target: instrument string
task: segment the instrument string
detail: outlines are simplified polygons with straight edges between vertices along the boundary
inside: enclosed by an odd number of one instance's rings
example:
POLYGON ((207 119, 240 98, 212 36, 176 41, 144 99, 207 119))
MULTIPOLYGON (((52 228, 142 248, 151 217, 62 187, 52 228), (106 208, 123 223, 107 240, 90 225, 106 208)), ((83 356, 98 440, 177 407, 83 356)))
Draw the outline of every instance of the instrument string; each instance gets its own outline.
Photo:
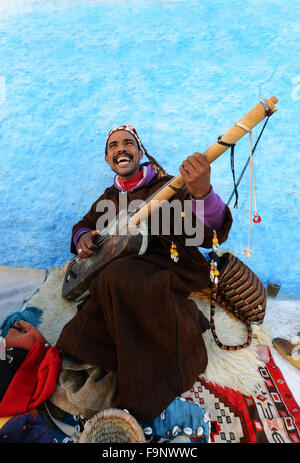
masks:
MULTIPOLYGON (((94 239, 93 243, 98 247, 100 247, 103 243, 109 239, 110 239, 113 234, 108 232, 102 235, 101 235, 95 239, 94 239)), ((172 178, 156 191, 145 201, 145 205, 141 207, 146 207, 149 202, 159 193, 165 188, 168 187, 174 178, 173 176, 172 178)), ((141 208, 136 208, 135 210, 128 213, 129 218, 133 217, 141 208)), ((116 227, 114 231, 117 231, 117 227, 116 227)))
MULTIPOLYGON (((236 187, 238 187, 248 166, 250 162, 250 155, 249 157, 245 164, 239 177, 237 182, 236 183, 236 187)), ((256 141, 252 151, 252 156, 253 156, 259 141, 262 135, 266 125, 268 121, 270 116, 268 116, 260 133, 256 141)), ((235 193, 235 189, 234 189, 231 194, 227 202, 227 205, 228 207, 235 193)))

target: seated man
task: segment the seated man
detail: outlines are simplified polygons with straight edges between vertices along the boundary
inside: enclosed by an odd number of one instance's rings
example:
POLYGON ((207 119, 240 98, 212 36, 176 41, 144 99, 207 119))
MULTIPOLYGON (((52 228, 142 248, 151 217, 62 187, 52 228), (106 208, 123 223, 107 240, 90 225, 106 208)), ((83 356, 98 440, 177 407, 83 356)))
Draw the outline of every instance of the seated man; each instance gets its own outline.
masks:
MULTIPOLYGON (((101 270, 90 286, 90 295, 79 308, 78 312, 63 329, 56 345, 64 352, 80 360, 115 372, 117 376, 119 406, 127 409, 140 422, 150 422, 179 395, 191 387, 200 373, 204 372, 207 364, 207 355, 202 333, 209 328, 209 323, 193 301, 187 299, 191 292, 207 288, 210 284, 209 274, 210 265, 196 246, 186 246, 186 234, 176 235, 171 227, 169 235, 155 234, 152 238, 145 254, 120 257, 114 260, 101 270), (170 258, 170 246, 175 243, 179 260, 170 258)), ((166 174, 153 157, 148 154, 134 128, 128 125, 110 130, 105 145, 105 160, 116 174, 114 182, 95 202, 87 214, 73 227, 71 251, 86 260, 96 253, 92 238, 99 233, 96 224, 101 214, 97 205, 103 199, 114 201, 118 213, 120 192, 127 192, 127 201, 145 200, 172 178, 166 174), (151 161, 141 164, 141 159, 144 153, 151 161)), ((184 160, 179 170, 185 181, 186 189, 176 190, 175 197, 183 201, 191 198, 194 207, 197 201, 204 200, 204 238, 201 247, 212 248, 213 229, 215 229, 220 243, 226 240, 232 223, 231 211, 215 193, 210 183, 210 165, 204 156, 198 152, 184 160)))

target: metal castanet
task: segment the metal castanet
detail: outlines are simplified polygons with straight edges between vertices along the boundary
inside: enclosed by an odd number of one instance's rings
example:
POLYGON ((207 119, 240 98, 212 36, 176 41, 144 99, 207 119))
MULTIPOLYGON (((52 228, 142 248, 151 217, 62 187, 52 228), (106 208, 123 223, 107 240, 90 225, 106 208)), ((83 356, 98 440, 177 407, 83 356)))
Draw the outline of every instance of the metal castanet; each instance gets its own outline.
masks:
MULTIPOLYGON (((134 233, 120 234, 112 234, 104 238, 99 240, 98 247, 95 255, 87 259, 82 259, 77 256, 71 261, 65 275, 62 291, 62 296, 67 299, 72 300, 76 300, 82 296, 88 289, 91 282, 98 272, 106 266, 111 261, 119 257, 127 255, 132 253, 141 254, 145 252, 147 246, 145 239, 145 229, 134 233)), ((272 96, 271 98, 262 100, 249 112, 239 121, 241 126, 234 125, 227 131, 222 136, 221 140, 228 145, 235 143, 244 136, 248 132, 240 126, 246 127, 251 130, 265 118, 277 111, 275 105, 278 101, 276 97, 272 96)), ((180 175, 175 176, 152 196, 148 201, 129 218, 129 225, 134 228, 140 226, 146 218, 156 210, 161 202, 168 200, 175 194, 176 190, 183 188, 185 184, 183 177, 180 175)), ((224 153, 229 147, 215 141, 203 154, 207 159, 211 163, 224 153)), ((119 216, 115 221, 119 223, 119 216)))

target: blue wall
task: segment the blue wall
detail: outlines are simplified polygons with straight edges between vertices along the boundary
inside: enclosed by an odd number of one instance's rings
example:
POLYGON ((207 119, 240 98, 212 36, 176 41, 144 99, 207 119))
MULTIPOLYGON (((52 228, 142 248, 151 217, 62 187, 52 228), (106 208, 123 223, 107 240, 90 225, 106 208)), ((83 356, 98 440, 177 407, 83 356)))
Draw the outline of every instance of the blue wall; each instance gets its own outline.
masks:
MULTIPOLYGON (((69 240, 72 225, 85 213, 104 188, 112 183, 113 175, 103 160, 103 147, 107 131, 112 127, 129 121, 136 127, 148 151, 160 160, 170 174, 177 175, 179 163, 190 153, 204 150, 263 98, 275 95, 279 100, 277 113, 271 118, 255 154, 255 178, 257 190, 257 203, 262 222, 252 226, 252 247, 254 254, 250 261, 241 254, 248 245, 248 227, 249 169, 239 188, 239 209, 233 210, 234 222, 230 238, 224 247, 233 249, 265 282, 278 280, 282 285, 281 294, 299 296, 298 197, 299 159, 299 124, 300 80, 299 26, 300 4, 294 0, 212 1, 91 1, 2 1, 0 8, 0 229, 1 235, 0 264, 5 265, 46 268, 62 265, 69 257, 69 240)), ((212 165, 212 184, 226 202, 233 188, 228 151, 212 165)), ((248 135, 238 143, 236 149, 236 170, 238 176, 249 154, 248 135)))

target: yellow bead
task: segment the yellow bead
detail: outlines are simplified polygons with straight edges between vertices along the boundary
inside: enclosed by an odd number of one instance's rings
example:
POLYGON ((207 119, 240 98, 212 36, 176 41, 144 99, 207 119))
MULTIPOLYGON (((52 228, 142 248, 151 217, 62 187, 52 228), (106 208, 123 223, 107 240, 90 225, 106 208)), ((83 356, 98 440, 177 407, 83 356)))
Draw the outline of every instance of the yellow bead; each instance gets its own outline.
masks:
POLYGON ((211 241, 215 244, 218 243, 218 239, 216 238, 215 238, 211 241))

